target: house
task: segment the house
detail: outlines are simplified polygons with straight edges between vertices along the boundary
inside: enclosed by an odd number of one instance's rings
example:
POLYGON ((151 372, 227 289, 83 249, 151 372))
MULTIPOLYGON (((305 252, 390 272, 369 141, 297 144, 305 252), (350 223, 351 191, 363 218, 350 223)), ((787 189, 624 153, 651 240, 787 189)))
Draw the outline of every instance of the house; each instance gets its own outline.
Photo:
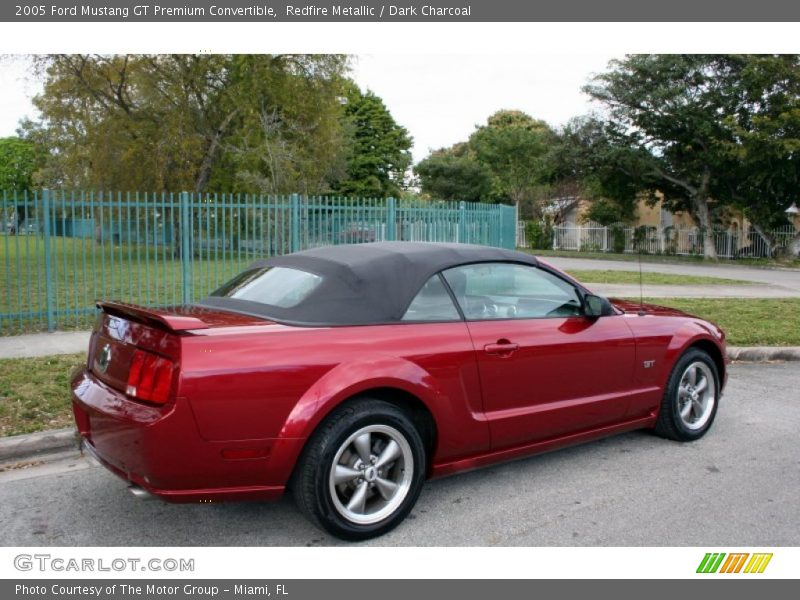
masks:
MULTIPOLYGON (((696 224, 690 215, 684 211, 673 212, 664 208, 662 195, 658 192, 655 204, 642 199, 637 203, 634 221, 626 225, 633 229, 643 226, 652 228, 648 245, 656 251, 665 251, 676 246, 683 248, 689 253, 693 253, 700 242, 696 224)), ((718 251, 721 255, 734 256, 768 256, 771 252, 769 245, 757 232, 739 210, 729 209, 722 216, 721 221, 715 227, 718 251)), ((577 196, 553 198, 547 210, 551 216, 554 224, 569 228, 574 227, 592 227, 592 223, 588 221, 587 214, 591 205, 591 200, 577 196)), ((787 209, 787 221, 786 226, 772 233, 786 241, 794 235, 794 231, 800 231, 800 213, 795 204, 787 209)), ((629 239, 627 245, 631 244, 629 239)))

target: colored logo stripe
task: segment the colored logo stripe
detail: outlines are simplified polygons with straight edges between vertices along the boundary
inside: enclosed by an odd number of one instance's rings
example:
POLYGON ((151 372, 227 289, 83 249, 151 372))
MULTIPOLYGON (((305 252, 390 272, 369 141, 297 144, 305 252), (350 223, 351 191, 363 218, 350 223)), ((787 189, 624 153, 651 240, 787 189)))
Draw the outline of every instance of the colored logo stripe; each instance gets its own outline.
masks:
POLYGON ((744 573, 763 573, 771 559, 773 555, 772 553, 755 553, 745 568, 744 573))
POLYGON ((716 573, 716 572, 725 556, 725 553, 706 553, 703 559, 697 569, 697 573, 716 573))
POLYGON ((747 553, 730 553, 722 566, 720 572, 723 573, 739 573, 741 570, 749 554, 747 553))
POLYGON ((698 573, 741 573, 744 566, 744 573, 763 573, 771 559, 773 555, 772 553, 755 553, 751 555, 748 553, 729 553, 726 560, 726 553, 706 553, 696 571, 698 573), (750 557, 749 561, 746 560, 750 557))

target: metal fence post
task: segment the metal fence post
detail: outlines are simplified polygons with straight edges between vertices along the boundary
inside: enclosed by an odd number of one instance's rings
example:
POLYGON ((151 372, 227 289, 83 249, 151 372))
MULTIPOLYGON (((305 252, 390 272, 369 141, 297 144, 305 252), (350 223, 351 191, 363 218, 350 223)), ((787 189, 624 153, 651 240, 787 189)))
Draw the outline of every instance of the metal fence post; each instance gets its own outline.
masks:
POLYGON ((298 194, 291 194, 290 239, 290 244, 291 252, 297 252, 301 250, 300 225, 300 198, 298 194))
POLYGON ((467 219, 466 210, 466 204, 463 200, 459 204, 458 234, 457 242, 462 243, 466 243, 466 217, 467 219))
POLYGON ((387 213, 386 236, 387 241, 394 241, 397 239, 396 222, 396 199, 391 197, 387 199, 387 213))
POLYGON ((192 227, 190 199, 190 194, 187 192, 182 192, 179 197, 180 199, 180 221, 181 249, 180 256, 181 260, 182 286, 182 299, 184 304, 190 304, 192 301, 192 262, 193 255, 192 248, 192 227))
POLYGON ((46 188, 42 193, 42 203, 44 215, 43 232, 44 239, 45 271, 46 309, 47 327, 50 332, 55 331, 55 319, 53 297, 53 288, 52 265, 50 242, 51 233, 50 208, 50 191, 46 188))

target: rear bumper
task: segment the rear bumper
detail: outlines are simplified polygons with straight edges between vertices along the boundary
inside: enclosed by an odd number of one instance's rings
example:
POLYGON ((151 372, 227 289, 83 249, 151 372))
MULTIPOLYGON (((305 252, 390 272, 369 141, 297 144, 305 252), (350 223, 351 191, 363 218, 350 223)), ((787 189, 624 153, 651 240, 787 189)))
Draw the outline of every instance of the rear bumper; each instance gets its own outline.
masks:
POLYGON ((82 448, 98 462, 110 471, 129 483, 143 489, 151 495, 163 500, 176 503, 191 503, 195 502, 206 503, 218 501, 255 500, 278 500, 285 491, 285 486, 245 486, 226 488, 182 489, 178 490, 156 488, 145 483, 147 476, 141 476, 121 470, 101 456, 90 442, 84 438, 82 448))
POLYGON ((98 462, 123 479, 142 488, 155 496, 171 502, 203 502, 237 500, 273 500, 282 496, 296 456, 302 446, 302 440, 271 439, 228 441, 207 441, 200 436, 188 400, 180 397, 169 407, 154 407, 130 400, 123 394, 98 381, 89 371, 81 370, 74 374, 71 383, 73 411, 85 448, 98 462), (227 458, 222 454, 244 449, 258 450, 258 458, 227 458))

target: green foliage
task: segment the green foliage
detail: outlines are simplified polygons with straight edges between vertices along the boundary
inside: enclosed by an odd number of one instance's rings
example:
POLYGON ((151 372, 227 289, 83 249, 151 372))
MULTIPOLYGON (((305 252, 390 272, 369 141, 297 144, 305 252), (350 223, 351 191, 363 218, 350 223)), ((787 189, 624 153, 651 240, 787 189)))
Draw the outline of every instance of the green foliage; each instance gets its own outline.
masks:
POLYGON ((574 118, 560 131, 551 153, 551 166, 553 170, 553 178, 557 181, 578 181, 585 197, 605 200, 607 204, 602 208, 610 208, 615 204, 622 221, 633 217, 638 199, 647 188, 656 182, 643 181, 640 177, 646 171, 650 161, 647 151, 634 149, 625 138, 618 135, 613 125, 593 117, 574 118))
POLYGON ((305 192, 326 190, 342 171, 344 155, 341 94, 347 58, 333 55, 54 55, 38 58, 38 66, 45 76, 44 91, 33 100, 42 115, 41 122, 23 124, 28 136, 50 150, 43 174, 45 184, 54 187, 81 187, 154 190, 305 192))
POLYGON ((619 254, 624 253, 626 244, 625 235, 625 229, 620 225, 613 225, 608 229, 611 236, 612 248, 613 252, 619 254))
POLYGON ((448 150, 440 150, 432 154, 416 165, 415 170, 420 180, 421 188, 430 196, 437 199, 475 201, 485 200, 490 194, 492 183, 492 175, 488 168, 471 155, 458 155, 448 150))
POLYGON ((396 197, 407 187, 406 174, 412 162, 410 150, 413 141, 407 130, 396 122, 382 100, 371 91, 363 92, 352 81, 347 87, 347 103, 344 110, 350 142, 350 150, 347 159, 346 176, 335 185, 336 190, 344 194, 362 197, 396 197))
POLYGON ((633 246, 636 251, 646 253, 647 251, 646 246, 645 248, 646 243, 657 231, 655 227, 646 225, 641 225, 633 229, 633 246))
POLYGON ((600 198, 593 201, 586 213, 586 218, 603 226, 609 226, 614 223, 631 221, 633 217, 631 204, 626 204, 615 202, 607 198, 600 198))
POLYGON ((714 194, 746 212, 746 216, 766 230, 786 224, 784 211, 793 202, 797 202, 800 188, 800 55, 736 55, 724 57, 728 72, 726 82, 737 108, 724 116, 724 126, 731 131, 730 138, 723 143, 721 149, 727 161, 727 176, 715 182, 714 194))
POLYGON ((606 195, 620 202, 630 202, 633 194, 660 189, 665 195, 665 206, 672 210, 686 210, 706 232, 703 249, 707 256, 716 255, 710 233, 714 206, 741 206, 754 220, 775 225, 798 188, 800 135, 800 64, 797 56, 722 55, 632 55, 611 63, 611 70, 596 77, 584 90, 606 106, 608 117, 605 121, 588 120, 577 127, 577 153, 589 157, 584 166, 606 195))
POLYGON ((15 137, 0 138, 0 192, 25 192, 31 190, 34 185, 34 175, 41 161, 41 157, 35 145, 31 141, 15 137))
POLYGON ((487 119, 487 124, 478 128, 470 137, 469 145, 477 160, 491 170, 495 192, 503 199, 512 202, 522 202, 531 199, 537 190, 548 181, 550 171, 549 160, 549 150, 554 138, 554 133, 546 123, 535 119, 519 111, 499 111, 487 119))
POLYGON ((530 248, 535 249, 549 249, 553 247, 553 242, 554 230, 552 224, 548 219, 542 220, 533 220, 525 222, 526 240, 530 248))
MULTIPOLYGON (((547 124, 520 111, 501 110, 490 116, 485 125, 478 126, 467 142, 461 142, 450 148, 438 150, 419 163, 415 169, 419 176, 423 192, 431 196, 470 200, 534 203, 542 199, 541 190, 550 182, 551 174, 549 153, 556 136, 547 124)), ((542 212, 540 206, 532 213, 538 218, 542 212)))
POLYGON ((678 233, 674 226, 671 225, 664 228, 662 234, 664 238, 665 246, 664 250, 666 254, 675 254, 677 251, 678 233))

